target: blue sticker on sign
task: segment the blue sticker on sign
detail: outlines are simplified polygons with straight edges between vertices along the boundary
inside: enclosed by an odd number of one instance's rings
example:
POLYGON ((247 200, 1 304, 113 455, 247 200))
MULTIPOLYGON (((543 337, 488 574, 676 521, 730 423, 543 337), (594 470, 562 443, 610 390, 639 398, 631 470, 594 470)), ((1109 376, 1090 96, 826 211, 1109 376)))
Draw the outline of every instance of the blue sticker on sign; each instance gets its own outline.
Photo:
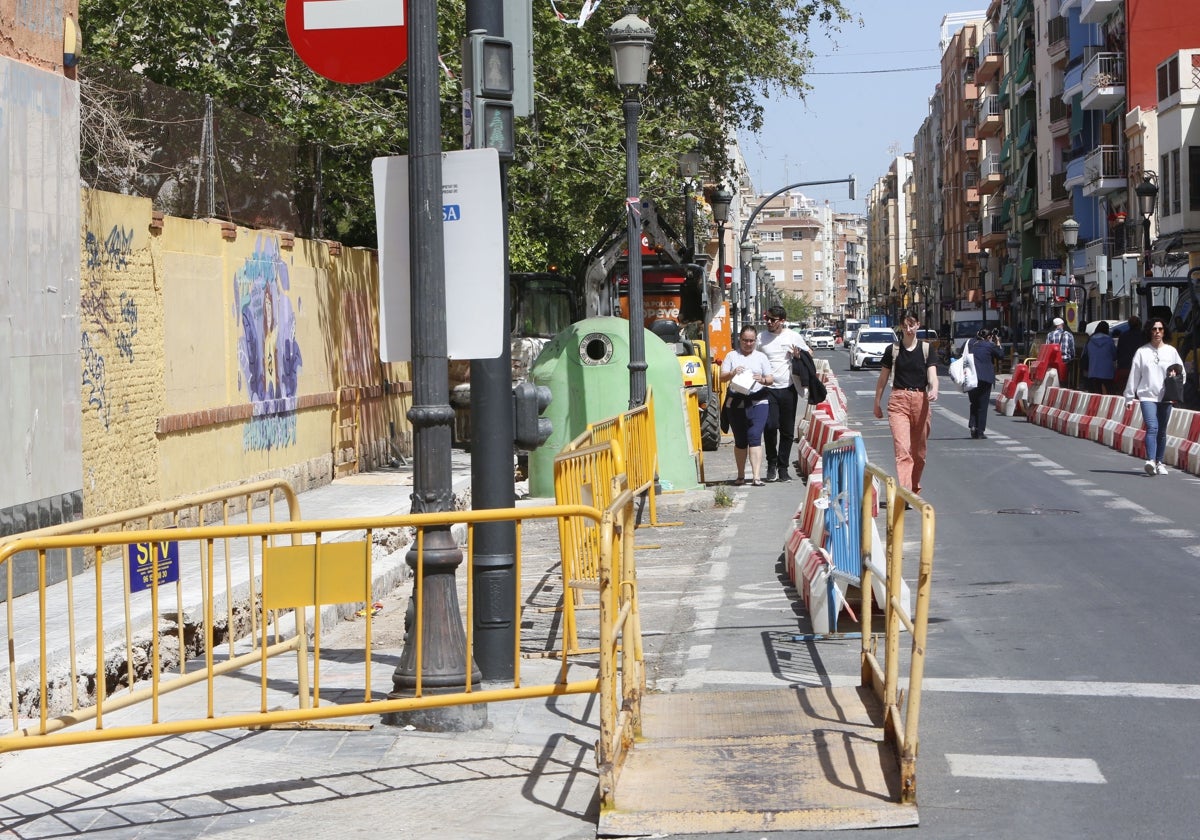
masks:
POLYGON ((461 220, 461 210, 460 205, 443 205, 443 221, 445 222, 461 220))
POLYGON ((154 572, 154 562, 157 558, 157 572, 158 584, 176 582, 179 577, 179 549, 177 540, 157 543, 147 543, 129 544, 128 555, 130 574, 130 592, 143 591, 150 588, 154 572))

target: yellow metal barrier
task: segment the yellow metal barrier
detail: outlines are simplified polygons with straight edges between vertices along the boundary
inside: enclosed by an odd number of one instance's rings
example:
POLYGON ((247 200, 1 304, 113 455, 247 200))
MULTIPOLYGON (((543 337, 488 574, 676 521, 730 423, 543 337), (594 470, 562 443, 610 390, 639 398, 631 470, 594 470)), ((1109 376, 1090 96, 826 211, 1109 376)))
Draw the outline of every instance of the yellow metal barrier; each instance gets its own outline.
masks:
MULTIPOLYGON (((633 737, 619 734, 635 720, 642 675, 632 544, 632 494, 625 490, 604 513, 594 506, 564 505, 511 510, 455 512, 388 517, 268 523, 48 536, 27 536, 0 546, 0 569, 21 551, 36 551, 43 562, 48 551, 85 548, 96 555, 93 641, 71 639, 71 686, 88 682, 76 659, 77 651, 94 647, 95 696, 81 699, 73 691, 54 693, 64 679, 50 660, 51 644, 60 637, 55 621, 84 622, 57 588, 41 584, 32 609, 19 614, 10 600, 6 616, 12 730, 0 736, 0 751, 240 727, 252 727, 447 706, 582 693, 600 693, 604 699, 598 760, 612 774, 613 750, 633 737), (321 706, 320 692, 321 613, 315 613, 313 675, 310 688, 302 655, 289 672, 273 654, 303 647, 295 637, 283 642, 279 620, 268 633, 267 613, 274 608, 331 603, 348 599, 370 603, 372 534, 379 529, 415 528, 417 620, 411 644, 424 651, 424 536, 427 529, 445 529, 452 522, 467 522, 466 580, 466 675, 473 673, 473 576, 475 524, 482 522, 516 521, 516 579, 521 581, 521 526, 530 519, 565 518, 588 520, 601 534, 598 563, 601 675, 568 682, 569 662, 564 656, 555 681, 535 686, 522 686, 518 635, 512 688, 473 690, 468 676, 461 691, 439 694, 423 693, 419 652, 414 697, 371 700, 371 611, 367 609, 362 661, 363 701, 321 706), (124 636, 147 639, 147 679, 110 686, 105 679, 113 602, 128 593, 113 593, 109 583, 116 577, 99 559, 106 548, 175 543, 175 549, 150 552, 148 579, 149 614, 139 626, 124 629, 124 636), (254 602, 262 620, 246 651, 219 657, 215 594, 221 586, 217 554, 224 545, 244 540, 259 547, 263 563, 254 602), (170 637, 160 604, 171 567, 201 599, 196 637, 203 666, 188 674, 181 663, 172 663, 161 641, 170 637), (252 665, 261 667, 260 709, 218 715, 219 674, 252 665), (190 714, 161 715, 159 699, 165 692, 204 682, 205 697, 190 714), (38 685, 23 698, 17 692, 17 651, 30 657, 38 685), (136 704, 150 709, 135 723, 116 723, 105 714, 136 704), (279 685, 295 690, 296 708, 279 708, 279 685), (365 532, 365 540, 329 542, 331 534, 365 532), (272 546, 279 537, 292 537, 293 545, 272 546), (268 669, 273 693, 268 704, 268 669), (75 726, 93 720, 94 727, 75 726)), ((523 595, 518 586, 514 608, 520 613, 523 595)), ((349 668, 339 665, 339 679, 346 679, 349 668)))
POLYGON ((894 742, 899 760, 901 780, 901 803, 916 803, 916 761, 919 749, 918 728, 925 658, 935 532, 935 510, 929 503, 896 483, 895 479, 878 467, 867 462, 864 484, 868 489, 863 495, 862 521, 863 571, 861 586, 862 600, 862 685, 871 686, 884 705, 886 736, 894 742), (873 489, 873 478, 884 483, 887 503, 886 568, 886 602, 884 606, 884 652, 882 664, 878 656, 877 641, 872 632, 872 578, 875 573, 871 560, 873 489), (906 502, 918 510, 921 518, 921 541, 916 594, 915 615, 909 616, 900 600, 903 563, 904 516, 906 502), (907 694, 902 705, 899 686, 901 624, 912 636, 907 694))
POLYGON ((705 478, 701 423, 701 418, 698 394, 693 390, 689 390, 686 394, 685 400, 686 404, 686 410, 689 420, 688 430, 689 434, 689 447, 693 453, 696 460, 701 485, 706 484, 705 478))
MULTIPOLYGON (((563 595, 563 656, 586 652, 595 652, 596 648, 579 647, 577 614, 580 609, 596 609, 596 604, 587 605, 586 591, 598 591, 601 549, 603 541, 597 523, 582 517, 559 517, 558 524, 564 590, 563 595)), ((613 501, 614 489, 623 480, 624 466, 621 448, 615 440, 578 448, 556 456, 554 466, 555 502, 560 505, 583 505, 606 510, 613 501)))
POLYGON ((589 424, 590 443, 599 443, 609 440, 615 440, 622 448, 628 485, 636 496, 646 493, 648 500, 650 525, 659 525, 656 502, 656 480, 658 469, 656 432, 654 408, 654 395, 650 391, 645 404, 604 420, 589 424))

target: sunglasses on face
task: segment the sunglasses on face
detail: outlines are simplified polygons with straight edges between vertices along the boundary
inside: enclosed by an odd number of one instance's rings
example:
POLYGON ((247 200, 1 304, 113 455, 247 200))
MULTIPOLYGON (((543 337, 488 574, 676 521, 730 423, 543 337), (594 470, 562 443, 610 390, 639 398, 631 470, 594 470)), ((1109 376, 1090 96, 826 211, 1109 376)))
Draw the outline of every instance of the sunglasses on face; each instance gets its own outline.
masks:
POLYGON ((1150 328, 1151 333, 1152 332, 1162 332, 1164 331, 1164 327, 1160 326, 1155 326, 1150 328))

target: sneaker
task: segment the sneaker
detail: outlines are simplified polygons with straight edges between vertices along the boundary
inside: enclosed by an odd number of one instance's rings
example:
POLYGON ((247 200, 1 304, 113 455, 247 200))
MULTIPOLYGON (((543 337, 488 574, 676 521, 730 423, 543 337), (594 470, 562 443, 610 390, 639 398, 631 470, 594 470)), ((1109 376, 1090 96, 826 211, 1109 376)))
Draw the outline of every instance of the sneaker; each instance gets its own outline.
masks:
POLYGON ((1153 476, 1157 473, 1155 462, 1149 460, 1145 462, 1144 469, 1147 475, 1153 476))
POLYGON ((1156 465, 1156 475, 1167 475, 1168 471, 1166 467, 1163 463, 1159 462, 1156 465))
POLYGON ((781 469, 778 472, 777 482, 790 482, 792 478, 786 469, 781 469))
POLYGON ((768 482, 773 482, 777 480, 777 470, 775 466, 770 466, 767 470, 765 481, 768 482))

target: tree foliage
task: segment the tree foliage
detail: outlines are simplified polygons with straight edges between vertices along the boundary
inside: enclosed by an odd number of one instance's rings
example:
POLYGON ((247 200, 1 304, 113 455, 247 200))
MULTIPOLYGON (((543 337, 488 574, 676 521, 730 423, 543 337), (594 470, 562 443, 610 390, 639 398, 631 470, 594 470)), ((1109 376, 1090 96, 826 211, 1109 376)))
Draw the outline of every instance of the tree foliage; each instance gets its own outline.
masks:
POLYGON ((787 321, 791 323, 811 323, 813 318, 817 311, 813 304, 803 295, 784 291, 781 296, 781 304, 786 312, 787 321))
MULTIPOLYGON (((406 77, 403 70, 373 84, 348 87, 319 78, 301 63, 286 38, 283 0, 140 0, 79 0, 86 56, 135 70, 159 84, 212 96, 216 102, 263 118, 293 138, 297 148, 296 200, 307 234, 337 238, 348 244, 375 245, 370 163, 372 157, 407 153, 406 77)), ((726 138, 762 127, 761 95, 803 94, 810 55, 805 46, 810 26, 838 27, 851 19, 841 0, 649 0, 638 7, 657 32, 651 78, 643 93, 639 136, 641 193, 673 211, 681 204, 676 164, 680 135, 687 130, 700 138, 710 181, 736 182, 725 150, 726 138)), ((598 14, 579 27, 561 20, 549 3, 534 5, 535 115, 518 123, 516 158, 509 168, 511 252, 514 270, 539 270, 550 264, 572 269, 605 226, 622 212, 625 190, 622 110, 604 30, 620 13, 598 14)), ((441 87, 443 148, 461 149, 460 42, 465 30, 463 0, 439 0, 439 47, 445 67, 441 87)))

